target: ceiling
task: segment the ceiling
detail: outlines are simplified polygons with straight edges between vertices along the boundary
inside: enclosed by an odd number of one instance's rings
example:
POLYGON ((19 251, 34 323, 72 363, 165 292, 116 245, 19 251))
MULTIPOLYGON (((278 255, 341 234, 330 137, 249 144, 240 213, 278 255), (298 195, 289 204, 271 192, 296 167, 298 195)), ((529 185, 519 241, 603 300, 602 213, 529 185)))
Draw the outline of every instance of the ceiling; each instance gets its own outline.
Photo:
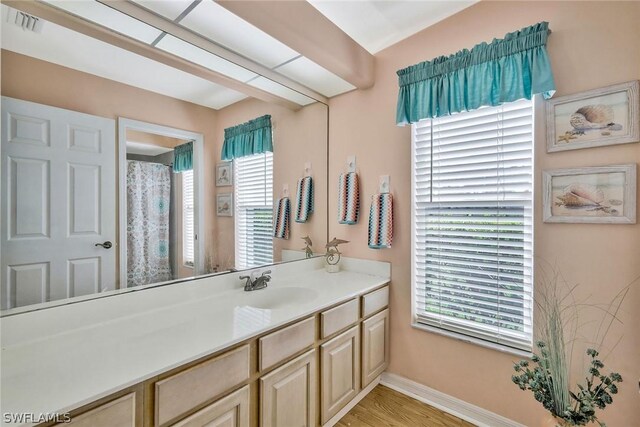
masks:
POLYGON ((376 53, 470 6, 480 0, 426 0, 418 1, 388 0, 384 1, 374 0, 307 0, 318 10, 359 44, 372 54, 376 53))
MULTIPOLYGON (((25 31, 15 25, 5 25, 9 8, 2 4, 3 19, 2 32, 2 48, 162 94, 219 110, 246 97, 244 94, 202 78, 52 23, 45 22, 40 33, 25 31)), ((211 42, 279 74, 328 98, 355 89, 351 84, 210 0, 133 0, 135 4, 211 42)), ((473 4, 474 0, 458 1, 332 1, 310 0, 311 4, 367 50, 374 53, 425 28, 473 4)), ((316 100, 227 60, 101 3, 91 0, 43 0, 53 6, 180 58, 238 81, 278 96, 299 105, 308 105, 316 100)))

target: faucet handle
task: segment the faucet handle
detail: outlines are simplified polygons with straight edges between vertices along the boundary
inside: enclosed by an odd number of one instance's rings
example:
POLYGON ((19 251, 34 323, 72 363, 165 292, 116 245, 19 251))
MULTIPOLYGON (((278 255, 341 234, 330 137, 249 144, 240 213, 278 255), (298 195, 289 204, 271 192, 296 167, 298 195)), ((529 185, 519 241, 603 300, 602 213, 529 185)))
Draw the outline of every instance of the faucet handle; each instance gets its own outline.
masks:
POLYGON ((267 271, 262 272, 261 276, 264 276, 269 275, 273 272, 271 270, 267 270, 267 271))
POLYGON ((246 276, 246 275, 244 276, 239 276, 239 279, 242 280, 250 279, 250 276, 246 276))

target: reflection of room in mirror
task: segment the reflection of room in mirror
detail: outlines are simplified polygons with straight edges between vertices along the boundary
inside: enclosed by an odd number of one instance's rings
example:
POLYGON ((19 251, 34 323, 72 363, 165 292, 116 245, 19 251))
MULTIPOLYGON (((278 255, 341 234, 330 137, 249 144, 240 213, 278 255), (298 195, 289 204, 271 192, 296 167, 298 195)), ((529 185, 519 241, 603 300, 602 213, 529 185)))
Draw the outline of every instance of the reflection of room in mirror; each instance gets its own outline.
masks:
MULTIPOLYGON (((50 204, 17 216, 22 221, 16 233, 30 234, 28 239, 10 239, 2 235, 2 308, 23 310, 35 304, 55 305, 74 299, 85 299, 201 274, 220 273, 292 259, 281 251, 302 251, 300 236, 308 235, 319 244, 327 239, 327 107, 307 97, 301 104, 267 95, 268 102, 247 96, 263 96, 248 84, 246 94, 190 73, 191 67, 172 68, 172 62, 157 62, 152 55, 133 55, 123 40, 113 45, 47 20, 38 32, 24 31, 16 25, 2 25, 2 96, 27 103, 17 116, 30 117, 19 129, 32 135, 40 133, 48 120, 52 146, 61 148, 40 170, 31 162, 18 165, 32 181, 16 184, 23 187, 43 181, 34 178, 47 172, 53 181, 63 182, 69 169, 74 173, 74 188, 51 187, 50 194, 35 194, 30 203, 50 199, 50 204), (298 179, 304 176, 304 163, 312 162, 315 193, 314 210, 305 223, 292 223, 290 240, 271 238, 273 190, 265 191, 263 204, 253 208, 256 228, 247 229, 243 238, 236 230, 246 209, 237 210, 239 184, 234 172, 240 162, 223 162, 221 153, 224 129, 267 114, 273 117, 274 148, 259 174, 280 189, 284 183, 294 190, 298 179), (133 128, 119 136, 119 120, 126 118, 188 134, 201 135, 201 176, 187 172, 175 173, 173 156, 177 147, 191 140, 133 128), (41 107, 82 126, 63 132, 66 124, 39 114, 41 107), (253 254, 250 263, 239 263, 235 250, 243 244, 253 254), (29 247, 19 259, 10 256, 18 244, 29 247), (198 215, 204 218, 196 229, 198 215), (59 234, 72 226, 69 234, 59 234), (92 149, 98 157, 90 159, 92 149)), ((2 156, 8 153, 3 134, 2 156)))
POLYGON ((127 287, 144 285, 193 276, 194 254, 194 209, 193 170, 176 171, 174 167, 175 155, 175 148, 190 141, 134 130, 127 129, 126 149, 127 171, 126 175, 127 253, 127 287))

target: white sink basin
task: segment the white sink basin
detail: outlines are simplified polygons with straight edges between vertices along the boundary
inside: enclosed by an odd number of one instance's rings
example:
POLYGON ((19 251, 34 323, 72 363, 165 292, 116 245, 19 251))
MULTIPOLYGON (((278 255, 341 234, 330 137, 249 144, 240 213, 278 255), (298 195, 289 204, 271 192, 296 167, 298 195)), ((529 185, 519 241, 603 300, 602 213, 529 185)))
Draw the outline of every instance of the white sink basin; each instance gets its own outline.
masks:
POLYGON ((248 292, 246 305, 261 309, 276 309, 301 303, 307 303, 312 301, 317 298, 318 294, 315 290, 307 288, 293 287, 276 287, 272 288, 268 287, 261 290, 248 292))

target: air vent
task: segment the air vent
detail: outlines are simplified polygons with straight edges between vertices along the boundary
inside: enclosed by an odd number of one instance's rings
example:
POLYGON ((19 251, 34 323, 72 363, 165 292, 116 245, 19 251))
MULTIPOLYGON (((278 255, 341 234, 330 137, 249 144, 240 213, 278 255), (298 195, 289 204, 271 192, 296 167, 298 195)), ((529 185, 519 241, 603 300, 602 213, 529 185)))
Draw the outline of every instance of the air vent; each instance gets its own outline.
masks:
POLYGON ((6 17, 6 21, 11 24, 14 24, 20 27, 25 31, 31 31, 37 33, 41 33, 44 22, 43 20, 37 17, 12 8, 8 7, 8 11, 6 17))

